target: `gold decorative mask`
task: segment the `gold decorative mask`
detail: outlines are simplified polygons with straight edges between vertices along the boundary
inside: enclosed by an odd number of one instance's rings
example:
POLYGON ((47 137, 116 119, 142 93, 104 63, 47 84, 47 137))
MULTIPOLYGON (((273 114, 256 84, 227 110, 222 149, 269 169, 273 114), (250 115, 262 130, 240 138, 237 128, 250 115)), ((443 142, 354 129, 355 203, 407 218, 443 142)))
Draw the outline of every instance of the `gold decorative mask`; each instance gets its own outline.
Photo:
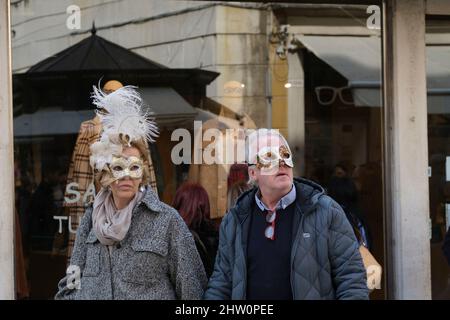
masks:
POLYGON ((256 157, 257 161, 256 165, 258 169, 263 169, 270 170, 279 167, 280 162, 282 161, 289 167, 293 168, 293 162, 291 153, 288 147, 283 145, 279 146, 267 146, 260 149, 256 157))
POLYGON ((139 179, 143 177, 144 169, 144 165, 143 160, 139 158, 134 156, 129 157, 129 158, 113 156, 111 163, 109 166, 112 177, 113 176, 114 180, 118 180, 128 176, 133 179, 139 179))

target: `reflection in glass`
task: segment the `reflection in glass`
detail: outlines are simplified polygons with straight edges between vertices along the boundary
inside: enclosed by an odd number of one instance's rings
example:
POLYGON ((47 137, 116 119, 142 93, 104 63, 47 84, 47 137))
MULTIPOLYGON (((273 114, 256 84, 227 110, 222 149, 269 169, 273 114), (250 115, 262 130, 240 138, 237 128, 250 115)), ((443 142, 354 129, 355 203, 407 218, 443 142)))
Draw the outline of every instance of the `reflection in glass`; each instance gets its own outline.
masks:
MULTIPOLYGON (((43 3, 32 1, 17 1, 11 4, 13 43, 15 163, 16 183, 16 207, 22 233, 26 279, 30 285, 30 298, 52 298, 57 282, 64 273, 78 221, 95 190, 88 167, 76 169, 87 182, 80 188, 68 187, 72 157, 75 153, 86 165, 89 151, 75 152, 81 127, 93 129, 95 116, 90 99, 91 86, 113 80, 137 86, 162 130, 156 144, 150 147, 159 197, 167 203, 171 203, 177 187, 187 180, 200 183, 208 193, 211 205, 211 217, 217 225, 238 196, 247 189, 247 167, 241 164, 187 164, 173 165, 170 152, 177 143, 170 138, 176 128, 186 129, 194 137, 194 120, 201 121, 200 137, 209 129, 217 129, 223 137, 227 130, 273 126, 285 134, 292 127, 304 127, 303 138, 292 135, 288 139, 303 139, 301 164, 305 169, 303 175, 327 187, 334 173, 351 179, 356 186, 360 205, 373 236, 371 252, 382 265, 384 252, 381 170, 381 31, 367 27, 367 6, 325 6, 285 4, 271 8, 273 16, 256 3, 143 0, 101 1, 94 5, 79 5, 81 24, 68 23, 67 7, 72 3, 54 0, 43 3), (69 214, 67 204, 77 198, 77 214, 69 214), (289 119, 288 109, 298 110, 300 121, 289 119), (269 37, 268 25, 282 32, 276 37, 269 37), (300 99, 290 99, 289 92, 304 91, 300 99), (301 68, 295 69, 291 57, 301 59, 301 68)), ((373 293, 372 298, 383 297, 384 288, 373 293)), ((209 144, 200 140, 202 153, 209 144)), ((243 140, 239 134, 232 141, 243 140)))

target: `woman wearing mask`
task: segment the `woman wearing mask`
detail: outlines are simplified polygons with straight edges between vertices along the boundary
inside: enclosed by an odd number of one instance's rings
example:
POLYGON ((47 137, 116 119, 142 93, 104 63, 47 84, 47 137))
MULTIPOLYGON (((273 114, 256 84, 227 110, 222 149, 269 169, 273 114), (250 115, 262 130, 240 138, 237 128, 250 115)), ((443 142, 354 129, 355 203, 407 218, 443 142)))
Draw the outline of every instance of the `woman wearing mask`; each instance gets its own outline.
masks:
POLYGON ((157 133, 156 125, 143 114, 140 95, 131 87, 124 87, 108 95, 94 87, 94 103, 103 113, 98 112, 102 120, 103 130, 100 140, 92 145, 90 161, 96 180, 103 186, 95 198, 93 206, 88 208, 79 226, 67 276, 60 281, 56 299, 200 299, 206 284, 206 276, 192 236, 187 227, 175 209, 161 202, 153 191, 147 184, 149 180, 148 162, 146 158, 145 145, 147 140, 152 142, 157 133))

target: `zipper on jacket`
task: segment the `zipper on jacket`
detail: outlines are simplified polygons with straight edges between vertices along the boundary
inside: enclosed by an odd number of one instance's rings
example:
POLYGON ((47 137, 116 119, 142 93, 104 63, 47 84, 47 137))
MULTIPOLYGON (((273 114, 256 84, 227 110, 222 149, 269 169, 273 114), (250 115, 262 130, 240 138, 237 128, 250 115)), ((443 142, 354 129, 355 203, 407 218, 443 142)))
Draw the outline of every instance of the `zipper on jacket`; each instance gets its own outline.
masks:
POLYGON ((291 284, 291 289, 293 297, 293 300, 295 300, 295 294, 294 290, 293 277, 292 278, 294 267, 294 257, 298 246, 300 241, 300 236, 303 236, 303 233, 300 231, 305 229, 303 227, 304 221, 304 217, 310 214, 315 208, 314 206, 304 213, 301 214, 301 216, 299 224, 299 228, 296 235, 291 251, 291 280, 290 278, 291 284))
POLYGON ((242 225, 248 217, 243 218, 245 219, 241 221, 236 217, 235 218, 237 223, 236 225, 237 227, 236 234, 239 234, 241 238, 240 241, 240 246, 241 248, 240 252, 243 256, 244 271, 243 278, 244 289, 243 292, 243 300, 247 299, 246 298, 247 292, 247 266, 246 257, 242 243, 243 238, 241 237, 243 236, 242 231, 242 225))
POLYGON ((302 229, 304 218, 304 214, 302 214, 300 218, 299 227, 297 231, 296 237, 294 241, 293 246, 291 250, 291 274, 290 278, 292 295, 293 300, 296 300, 294 288, 293 278, 294 270, 294 257, 298 246, 300 241, 301 232, 300 232, 303 228, 302 229))

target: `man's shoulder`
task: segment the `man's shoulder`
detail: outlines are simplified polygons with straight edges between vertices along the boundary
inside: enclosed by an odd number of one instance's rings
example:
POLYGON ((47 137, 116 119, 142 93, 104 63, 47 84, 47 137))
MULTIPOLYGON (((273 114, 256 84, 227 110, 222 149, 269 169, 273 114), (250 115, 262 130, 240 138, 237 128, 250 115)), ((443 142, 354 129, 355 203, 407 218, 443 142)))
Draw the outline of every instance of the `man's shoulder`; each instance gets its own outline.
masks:
POLYGON ((334 205, 336 204, 335 200, 328 195, 327 194, 323 194, 319 196, 317 200, 317 204, 324 209, 329 210, 331 210, 334 205))
POLYGON ((316 205, 315 216, 326 225, 333 225, 336 223, 340 226, 340 221, 346 216, 343 210, 340 206, 334 199, 327 195, 323 193, 318 199, 316 205))
POLYGON ((338 203, 331 197, 324 192, 313 195, 306 200, 306 204, 298 202, 299 201, 305 200, 305 198, 297 199, 296 200, 305 212, 311 213, 306 215, 312 218, 320 219, 326 221, 331 221, 337 215, 341 214, 345 215, 342 209, 338 203))
POLYGON ((222 220, 223 221, 227 221, 227 223, 231 222, 238 221, 240 216, 242 217, 250 214, 255 203, 255 198, 254 196, 256 192, 256 187, 246 191, 239 196, 234 206, 230 208, 222 220))

